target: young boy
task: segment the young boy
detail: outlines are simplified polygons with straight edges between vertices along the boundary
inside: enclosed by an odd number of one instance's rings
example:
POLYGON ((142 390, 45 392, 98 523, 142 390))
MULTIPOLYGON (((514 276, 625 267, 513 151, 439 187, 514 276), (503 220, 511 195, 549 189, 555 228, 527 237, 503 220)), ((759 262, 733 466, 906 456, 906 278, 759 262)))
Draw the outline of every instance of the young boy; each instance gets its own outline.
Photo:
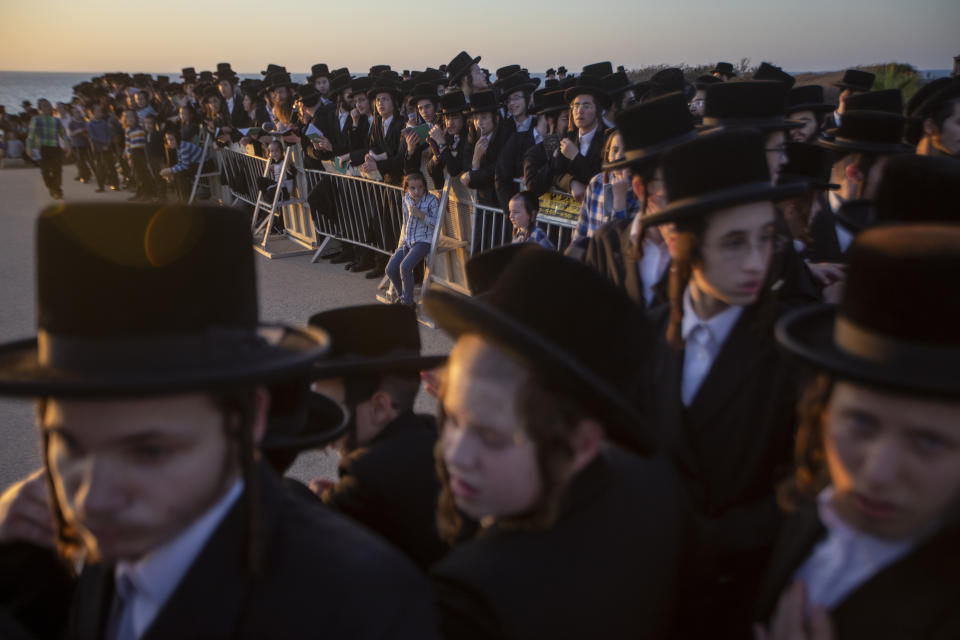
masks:
POLYGON ((112 190, 117 190, 119 182, 114 165, 114 156, 112 150, 113 139, 116 134, 112 121, 107 118, 104 107, 96 102, 91 108, 92 119, 88 122, 87 126, 92 145, 94 171, 97 181, 97 192, 103 192, 105 186, 109 185, 112 190))
POLYGON ((514 228, 512 243, 518 243, 529 242, 538 244, 546 249, 555 250, 554 246, 543 230, 536 226, 536 219, 539 209, 539 199, 530 191, 520 191, 509 200, 509 216, 514 228))
POLYGON ((181 140, 179 128, 172 126, 168 126, 164 134, 165 146, 167 150, 172 150, 176 152, 176 161, 174 165, 161 169, 159 173, 162 177, 174 180, 181 200, 185 201, 189 196, 191 185, 191 174, 195 172, 202 155, 202 149, 191 141, 181 140))
POLYGON ((123 121, 125 133, 125 153, 132 167, 136 185, 136 194, 127 199, 131 201, 141 201, 151 199, 155 194, 153 179, 149 171, 146 154, 146 133, 140 124, 136 111, 129 109, 123 113, 123 121))

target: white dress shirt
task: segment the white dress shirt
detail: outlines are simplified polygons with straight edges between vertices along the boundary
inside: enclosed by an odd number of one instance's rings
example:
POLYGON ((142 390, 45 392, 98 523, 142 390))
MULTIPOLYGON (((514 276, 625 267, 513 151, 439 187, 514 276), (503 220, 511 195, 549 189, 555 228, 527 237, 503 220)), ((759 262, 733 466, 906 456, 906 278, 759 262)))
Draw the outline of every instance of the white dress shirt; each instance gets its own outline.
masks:
POLYGON ((133 638, 140 639, 181 581, 219 524, 241 494, 244 486, 242 480, 238 479, 222 498, 173 539, 153 550, 135 563, 119 562, 115 569, 115 580, 118 585, 125 583, 132 586, 131 601, 124 602, 124 607, 132 607, 132 622, 133 638))
POLYGON ((533 121, 533 117, 528 114, 523 122, 519 122, 514 119, 514 124, 515 122, 517 132, 526 132, 530 130, 531 125, 533 121))
MULTIPOLYGON (((835 228, 838 242, 841 252, 846 253, 846 252, 853 240, 853 234, 840 224, 835 222, 835 228)), ((831 191, 828 195, 829 204, 834 215, 839 211, 844 202, 835 192, 831 191)))
POLYGON ((832 486, 823 490, 817 497, 817 506, 820 519, 827 531, 826 537, 819 542, 794 574, 794 580, 801 580, 805 583, 808 603, 832 609, 873 576, 908 553, 917 543, 916 539, 891 541, 874 537, 859 531, 843 521, 832 506, 834 491, 832 486))
POLYGON ((347 120, 350 116, 349 112, 347 112, 340 110, 339 113, 339 131, 343 131, 347 120))
POLYGON ((231 115, 233 111, 234 107, 234 100, 235 100, 232 96, 231 98, 225 99, 225 101, 227 109, 227 113, 231 115))
POLYGON ((386 138, 389 127, 393 119, 392 115, 382 121, 382 130, 384 139, 386 138))
POLYGON ((680 330, 685 343, 681 395, 682 402, 687 408, 691 405, 722 347, 743 311, 743 306, 732 306, 706 320, 702 320, 696 313, 688 284, 683 294, 683 316, 680 330))
MULTIPOLYGON (((667 246, 662 239, 657 243, 648 236, 644 236, 642 243, 642 256, 637 266, 638 271, 642 285, 645 302, 649 306, 654 298, 654 287, 662 278, 671 259, 667 246)), ((631 244, 635 243, 640 231, 642 214, 637 214, 631 224, 630 234, 631 244)))
POLYGON ((591 131, 585 134, 580 133, 579 140, 579 144, 580 154, 585 157, 586 157, 591 143, 599 127, 595 126, 591 131))

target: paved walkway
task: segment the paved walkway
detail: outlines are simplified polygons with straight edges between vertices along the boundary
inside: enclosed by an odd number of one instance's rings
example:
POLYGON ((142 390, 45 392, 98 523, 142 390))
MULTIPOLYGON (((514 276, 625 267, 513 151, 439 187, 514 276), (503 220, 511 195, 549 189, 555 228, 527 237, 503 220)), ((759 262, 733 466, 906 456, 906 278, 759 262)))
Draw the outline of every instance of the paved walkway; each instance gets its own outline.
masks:
MULTIPOLYGON (((38 169, 0 170, 0 277, 0 342, 35 335, 33 221, 38 213, 52 202, 44 186, 38 169)), ((312 313, 336 307, 375 302, 376 282, 345 271, 342 266, 325 263, 311 264, 309 255, 272 260, 255 253, 257 261, 261 316, 263 320, 303 325, 312 313)), ((40 465, 39 442, 34 424, 33 401, 0 399, 0 490, 40 465)), ((74 182, 75 168, 67 165, 64 169, 64 189, 66 201, 124 202, 132 193, 116 192, 95 193, 93 185, 74 182)), ((300 457, 291 474, 304 479, 335 473, 336 459, 333 455, 311 453, 300 457)), ((426 353, 447 353, 452 342, 441 332, 421 327, 421 339, 426 353)), ((418 411, 432 411, 435 403, 422 392, 416 407, 418 411)))

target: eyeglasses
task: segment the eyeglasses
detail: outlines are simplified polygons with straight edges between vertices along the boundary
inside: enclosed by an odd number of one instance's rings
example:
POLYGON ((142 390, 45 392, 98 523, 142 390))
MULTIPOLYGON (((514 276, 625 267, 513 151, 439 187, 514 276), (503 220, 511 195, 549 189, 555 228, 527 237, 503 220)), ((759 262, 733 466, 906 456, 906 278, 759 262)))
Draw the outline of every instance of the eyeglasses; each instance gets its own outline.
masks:
POLYGON ((596 105, 593 103, 573 103, 570 107, 572 111, 587 111, 595 109, 596 105))

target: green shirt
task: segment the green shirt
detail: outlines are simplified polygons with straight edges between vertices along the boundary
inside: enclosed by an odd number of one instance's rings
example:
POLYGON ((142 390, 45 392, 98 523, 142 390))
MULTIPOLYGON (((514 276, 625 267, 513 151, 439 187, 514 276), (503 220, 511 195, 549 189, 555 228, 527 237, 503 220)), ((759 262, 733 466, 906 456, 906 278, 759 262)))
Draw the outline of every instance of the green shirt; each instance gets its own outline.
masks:
POLYGON ((69 140, 62 124, 58 118, 41 114, 33 117, 30 123, 27 143, 30 148, 53 147, 59 146, 58 141, 61 138, 65 144, 69 147, 69 140))

